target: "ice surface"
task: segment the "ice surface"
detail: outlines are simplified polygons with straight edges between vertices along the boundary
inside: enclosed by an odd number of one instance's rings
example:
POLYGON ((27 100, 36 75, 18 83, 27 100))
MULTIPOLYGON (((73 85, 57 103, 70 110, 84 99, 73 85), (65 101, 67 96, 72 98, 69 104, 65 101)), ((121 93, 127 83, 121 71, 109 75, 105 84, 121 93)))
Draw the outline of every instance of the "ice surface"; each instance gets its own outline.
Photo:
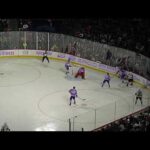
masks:
POLYGON ((86 80, 79 79, 75 79, 74 76, 77 70, 81 66, 73 67, 71 69, 70 74, 66 77, 64 65, 65 62, 54 61, 50 61, 50 63, 44 62, 42 63, 40 59, 14 58, 4 58, 0 60, 0 127, 5 121, 11 130, 16 131, 69 131, 69 118, 71 122, 71 129, 75 131, 81 131, 82 127, 86 131, 92 130, 109 122, 133 112, 141 109, 147 106, 149 102, 148 98, 150 97, 149 91, 143 89, 144 93, 144 104, 145 105, 141 106, 139 101, 136 106, 134 105, 135 99, 134 94, 138 87, 134 85, 134 87, 128 87, 120 85, 121 81, 115 77, 112 78, 110 83, 112 88, 108 88, 107 82, 102 89, 101 84, 104 74, 90 70, 86 69, 86 80), (71 87, 75 86, 78 92, 79 97, 87 100, 76 99, 77 104, 69 106, 69 98, 70 96, 68 91, 71 87))

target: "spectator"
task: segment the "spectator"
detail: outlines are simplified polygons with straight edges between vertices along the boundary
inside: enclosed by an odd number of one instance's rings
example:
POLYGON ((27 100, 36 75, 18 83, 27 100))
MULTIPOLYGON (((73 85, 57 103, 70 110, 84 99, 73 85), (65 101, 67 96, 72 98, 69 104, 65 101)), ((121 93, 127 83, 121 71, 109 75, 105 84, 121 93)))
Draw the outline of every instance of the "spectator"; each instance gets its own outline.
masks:
POLYGON ((68 51, 68 46, 67 44, 65 51, 65 53, 68 53, 69 49, 68 51))
POLYGON ((106 64, 110 65, 110 61, 112 56, 112 53, 108 50, 106 54, 106 64))
POLYGON ((143 131, 150 131, 150 107, 149 107, 147 108, 146 108, 144 112, 139 113, 135 115, 130 116, 115 122, 111 123, 106 126, 103 127, 103 130, 101 128, 100 131, 113 131, 113 132, 120 131, 128 131, 132 132, 143 131))

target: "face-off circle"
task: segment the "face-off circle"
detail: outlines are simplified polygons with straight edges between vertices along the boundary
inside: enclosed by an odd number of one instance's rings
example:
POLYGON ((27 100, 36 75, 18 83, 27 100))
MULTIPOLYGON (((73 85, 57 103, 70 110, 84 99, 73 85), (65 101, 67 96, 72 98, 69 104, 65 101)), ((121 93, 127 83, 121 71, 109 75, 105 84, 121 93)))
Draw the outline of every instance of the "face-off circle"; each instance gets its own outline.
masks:
POLYGON ((14 63, 1 63, 0 68, 0 83, 1 81, 0 87, 4 87, 15 86, 23 85, 34 81, 38 79, 39 77, 40 79, 41 72, 36 68, 26 64, 14 63), (32 73, 32 77, 31 75, 32 73))

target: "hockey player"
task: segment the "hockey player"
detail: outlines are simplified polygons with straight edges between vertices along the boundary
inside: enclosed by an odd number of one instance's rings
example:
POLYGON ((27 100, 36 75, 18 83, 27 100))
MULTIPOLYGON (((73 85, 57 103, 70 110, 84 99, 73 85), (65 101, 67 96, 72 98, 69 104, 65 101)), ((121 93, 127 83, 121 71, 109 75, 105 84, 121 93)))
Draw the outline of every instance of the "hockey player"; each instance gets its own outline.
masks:
POLYGON ((49 60, 47 56, 47 51, 45 49, 45 52, 43 54, 42 63, 46 58, 49 64, 49 60))
POLYGON ((70 65, 70 62, 66 62, 65 65, 66 70, 66 74, 70 73, 69 72, 69 68, 73 66, 70 65))
POLYGON ((116 69, 117 70, 116 75, 118 75, 119 79, 120 78, 122 70, 124 70, 121 66, 117 66, 116 69))
POLYGON ((86 68, 82 67, 80 68, 79 69, 77 73, 76 72, 75 78, 78 78, 76 77, 81 76, 83 80, 84 78, 85 80, 85 69, 86 68))
POLYGON ((129 85, 129 82, 132 87, 133 83, 133 75, 130 71, 128 75, 128 79, 127 86, 129 85))
POLYGON ((110 89, 110 83, 109 85, 110 80, 110 76, 108 72, 104 77, 104 82, 103 80, 102 86, 102 88, 106 81, 108 84, 110 89))
POLYGON ((121 70, 119 66, 117 66, 116 69, 117 70, 116 73, 117 76, 120 77, 119 75, 120 71, 121 70))
POLYGON ((141 102, 141 106, 143 104, 142 97, 143 94, 142 93, 141 89, 137 89, 139 90, 134 94, 136 95, 136 99, 135 103, 136 105, 138 98, 141 102))
POLYGON ((70 89, 69 92, 71 94, 70 99, 70 104, 68 105, 72 106, 71 105, 72 98, 74 100, 74 104, 76 104, 75 97, 77 97, 77 91, 75 87, 72 88, 74 89, 70 89))
POLYGON ((65 63, 66 73, 67 75, 69 72, 69 68, 72 67, 70 63, 70 60, 69 60, 65 63))
POLYGON ((70 58, 69 56, 67 61, 70 63, 71 63, 71 56, 70 58))
POLYGON ((120 72, 120 78, 122 82, 123 84, 126 78, 126 71, 123 69, 121 69, 120 72))

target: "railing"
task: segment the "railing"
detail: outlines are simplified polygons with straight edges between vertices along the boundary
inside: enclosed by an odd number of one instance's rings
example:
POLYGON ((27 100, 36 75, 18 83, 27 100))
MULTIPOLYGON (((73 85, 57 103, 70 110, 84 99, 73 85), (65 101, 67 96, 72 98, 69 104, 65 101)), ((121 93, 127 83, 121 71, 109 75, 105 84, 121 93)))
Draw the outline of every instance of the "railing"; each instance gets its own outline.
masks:
POLYGON ((116 59, 130 56, 128 59, 128 65, 130 69, 134 72, 143 76, 149 78, 149 76, 148 71, 150 74, 150 59, 142 55, 136 55, 136 53, 135 52, 116 47, 110 46, 96 42, 94 42, 87 40, 61 34, 50 33, 44 32, 29 32, 18 31, 14 32, 1 32, 0 35, 0 50, 13 49, 24 49, 45 50, 50 50, 60 52, 64 52, 66 47, 68 46, 69 51, 71 51, 73 45, 76 43, 76 48, 77 56, 79 56, 86 59, 95 61, 99 61, 105 64, 111 64, 111 66, 115 66, 119 63, 115 61, 118 60, 116 59), (112 57, 110 61, 108 63, 106 60, 106 54, 108 50, 112 53, 112 57))
POLYGON ((107 104, 107 105, 96 108, 82 106, 81 105, 82 109, 87 109, 87 112, 83 113, 84 114, 77 115, 71 118, 70 117, 71 124, 71 128, 70 126, 71 131, 82 131, 83 128, 85 132, 86 131, 90 131, 94 129, 98 128, 104 125, 112 122, 119 119, 134 113, 149 106, 150 106, 150 97, 145 98, 143 99, 144 103, 141 107, 141 103, 139 101, 135 106, 135 100, 134 96, 132 96, 125 99, 119 100, 119 96, 118 99, 112 103, 107 104))

